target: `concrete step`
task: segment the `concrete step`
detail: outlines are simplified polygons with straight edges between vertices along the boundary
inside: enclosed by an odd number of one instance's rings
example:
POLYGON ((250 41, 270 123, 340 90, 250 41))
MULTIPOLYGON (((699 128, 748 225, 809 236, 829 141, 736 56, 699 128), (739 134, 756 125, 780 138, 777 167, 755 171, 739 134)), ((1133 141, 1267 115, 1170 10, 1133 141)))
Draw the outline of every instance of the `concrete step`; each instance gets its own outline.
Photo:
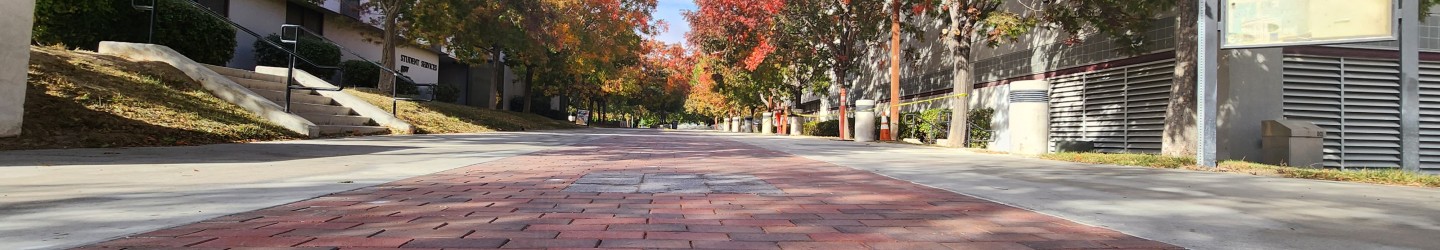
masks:
POLYGON ((280 91, 285 89, 285 85, 280 82, 276 82, 259 80, 243 78, 234 77, 230 77, 231 80, 243 86, 252 90, 267 90, 280 91))
POLYGON ((284 82, 284 77, 280 76, 257 73, 249 70, 238 69, 206 64, 206 67, 224 76, 232 78, 239 78, 260 80, 263 81, 280 82, 284 82))
POLYGON ((367 126, 378 125, 369 118, 359 116, 343 115, 333 115, 306 113, 298 113, 296 114, 308 120, 317 125, 336 125, 359 126, 367 126))
MULTIPOLYGON (((304 103, 324 105, 333 105, 335 104, 331 98, 314 94, 314 90, 292 90, 291 100, 295 103, 304 103)), ((284 91, 272 90, 250 89, 254 92, 282 106, 285 105, 284 91)))
POLYGON ((325 105, 305 103, 293 103, 291 106, 291 112, 299 114, 308 114, 331 115, 356 115, 351 108, 335 105, 325 105))
POLYGON ((387 134, 391 131, 387 127, 375 126, 356 126, 334 125, 319 125, 322 134, 329 135, 358 135, 381 134, 387 134))

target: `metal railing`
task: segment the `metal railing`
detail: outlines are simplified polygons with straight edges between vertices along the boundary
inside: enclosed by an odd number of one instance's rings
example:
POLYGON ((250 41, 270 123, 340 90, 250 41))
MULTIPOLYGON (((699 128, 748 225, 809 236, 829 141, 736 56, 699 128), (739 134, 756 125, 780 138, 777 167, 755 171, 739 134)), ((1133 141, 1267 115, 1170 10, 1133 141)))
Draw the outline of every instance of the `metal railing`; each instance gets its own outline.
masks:
MULTIPOLYGON (((292 90, 333 91, 341 91, 345 89, 344 83, 336 84, 334 88, 318 87, 307 87, 296 83, 294 72, 299 63, 304 63, 319 69, 336 71, 344 75, 344 69, 334 65, 321 65, 299 54, 302 35, 309 35, 337 48, 357 58, 365 58, 357 53, 325 37, 298 25, 287 24, 281 25, 280 43, 289 44, 290 48, 278 44, 253 31, 194 1, 180 1, 188 4, 213 18, 223 21, 229 25, 255 38, 264 44, 275 48, 283 52, 288 58, 285 98, 285 112, 291 112, 292 90)), ((417 83, 411 78, 401 73, 369 60, 363 60, 379 69, 391 75, 396 80, 391 88, 392 114, 398 116, 398 100, 428 102, 435 99, 433 93, 437 83, 417 83), (429 90, 430 95, 423 95, 413 98, 399 96, 400 81, 408 82, 417 89, 416 93, 427 93, 423 89, 429 90)), ((138 10, 149 11, 151 15, 150 30, 150 43, 154 43, 153 38, 157 0, 152 0, 149 6, 140 5, 132 0, 132 6, 138 10)))
POLYGON ((131 0, 131 6, 137 10, 142 11, 147 11, 149 14, 149 29, 147 35, 147 43, 154 44, 154 31, 156 19, 156 15, 158 3, 159 0, 150 0, 149 5, 142 5, 137 3, 137 0, 131 0))

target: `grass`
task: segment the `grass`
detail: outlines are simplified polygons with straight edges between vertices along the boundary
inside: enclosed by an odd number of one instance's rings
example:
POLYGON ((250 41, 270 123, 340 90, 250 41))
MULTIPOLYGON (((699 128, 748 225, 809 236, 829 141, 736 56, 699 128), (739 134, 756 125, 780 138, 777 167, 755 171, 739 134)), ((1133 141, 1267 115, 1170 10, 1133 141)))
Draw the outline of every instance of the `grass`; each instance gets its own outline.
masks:
POLYGON ((302 136, 270 123, 236 106, 213 96, 190 78, 167 64, 156 62, 138 62, 118 57, 82 51, 71 51, 58 47, 37 47, 31 46, 22 134, 18 137, 0 138, 0 150, 72 148, 93 148, 194 145, 272 140, 298 139, 302 136))
MULTIPOLYGON (((418 134, 471 133, 501 131, 517 131, 579 128, 569 122, 551 119, 534 114, 487 109, 441 102, 417 102, 403 101, 398 104, 400 110, 399 117, 415 126, 418 134)), ((392 111, 391 99, 386 95, 378 94, 368 89, 347 89, 346 92, 388 111, 392 111)))
POLYGON ((1426 187, 1440 187, 1440 175, 1433 175, 1409 172, 1395 169, 1373 169, 1349 170, 1306 168, 1270 165, 1241 161, 1223 161, 1215 168, 1200 167, 1194 164, 1194 159, 1187 157, 1174 157, 1144 154, 1069 153, 1054 153, 1039 156, 1044 159, 1099 164, 1138 166, 1158 168, 1181 169, 1201 171, 1234 173, 1291 178, 1338 181, 1391 185, 1426 187))

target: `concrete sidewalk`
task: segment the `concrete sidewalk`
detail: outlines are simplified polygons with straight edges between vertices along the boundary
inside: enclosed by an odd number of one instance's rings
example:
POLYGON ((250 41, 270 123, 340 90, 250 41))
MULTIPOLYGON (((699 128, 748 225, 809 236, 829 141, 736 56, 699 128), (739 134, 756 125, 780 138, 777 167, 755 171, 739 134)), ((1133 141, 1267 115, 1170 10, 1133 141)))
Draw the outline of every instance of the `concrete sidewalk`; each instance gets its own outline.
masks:
POLYGON ((0 249, 60 249, 202 220, 224 215, 264 208, 333 193, 446 170, 609 136, 594 129, 552 132, 357 137, 353 138, 179 147, 13 151, 0 152, 0 249))
POLYGON ((799 138, 715 133, 738 141, 943 189, 987 199, 1159 241, 1196 249, 1440 249, 1440 189, 1388 186, 1252 176, 1247 175, 1070 163, 1001 155, 979 154, 961 150, 907 145, 844 142, 818 138, 799 138))

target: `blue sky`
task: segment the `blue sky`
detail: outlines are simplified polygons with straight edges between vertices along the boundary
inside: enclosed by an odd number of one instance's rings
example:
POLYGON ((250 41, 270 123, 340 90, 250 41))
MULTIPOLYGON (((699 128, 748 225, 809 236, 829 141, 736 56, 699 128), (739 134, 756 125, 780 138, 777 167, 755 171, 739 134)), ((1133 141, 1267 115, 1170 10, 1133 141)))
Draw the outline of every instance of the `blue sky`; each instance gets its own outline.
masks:
POLYGON ((657 38, 662 41, 670 43, 684 43, 684 34, 691 29, 681 14, 683 10, 692 10, 696 9, 693 1, 689 0, 658 0, 657 8, 653 16, 664 21, 669 24, 669 29, 667 32, 660 34, 657 38))

